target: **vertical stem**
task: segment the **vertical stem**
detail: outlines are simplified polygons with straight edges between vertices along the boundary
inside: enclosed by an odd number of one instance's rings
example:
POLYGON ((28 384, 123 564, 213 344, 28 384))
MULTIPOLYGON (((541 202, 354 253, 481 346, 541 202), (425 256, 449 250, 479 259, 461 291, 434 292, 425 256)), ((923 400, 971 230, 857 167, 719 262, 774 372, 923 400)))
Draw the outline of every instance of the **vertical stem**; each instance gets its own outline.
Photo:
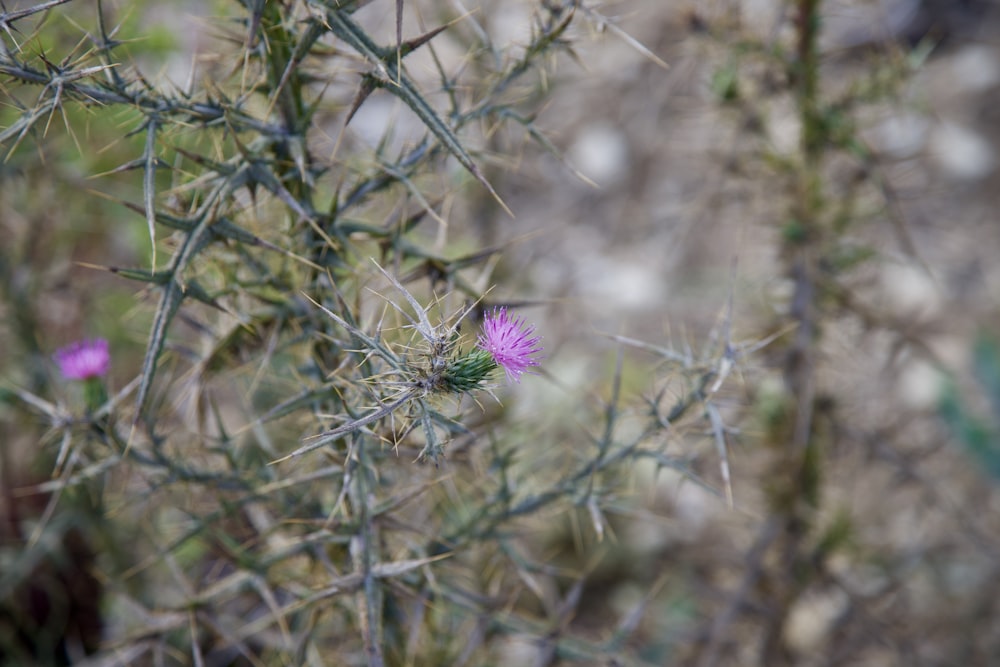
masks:
POLYGON ((796 91, 801 127, 800 145, 803 167, 799 170, 792 212, 794 223, 801 229, 791 248, 789 273, 794 285, 790 314, 798 325, 795 341, 786 358, 786 387, 797 400, 796 420, 793 438, 793 451, 801 452, 808 444, 812 412, 814 359, 816 278, 821 232, 819 218, 823 203, 820 163, 825 144, 824 129, 818 102, 819 62, 817 45, 820 21, 819 10, 821 0, 798 0, 796 23, 798 34, 796 62, 794 66, 796 91))
MULTIPOLYGON (((294 175, 294 171, 308 171, 312 163, 305 141, 306 133, 310 119, 303 98, 303 83, 296 69, 300 63, 295 59, 296 34, 286 29, 282 3, 267 1, 262 15, 260 29, 267 46, 264 56, 267 69, 267 84, 284 131, 283 137, 272 137, 271 148, 275 158, 275 173, 305 211, 312 212, 312 189, 304 172, 294 175)), ((298 35, 299 39, 315 39, 319 33, 312 23, 305 29, 313 32, 310 36, 298 35)), ((310 241, 314 241, 312 233, 308 232, 310 241)))
POLYGON ((351 496, 357 515, 358 534, 351 539, 351 554, 355 571, 361 573, 363 580, 362 590, 357 594, 358 616, 369 667, 384 667, 382 639, 382 594, 380 586, 373 573, 373 566, 377 560, 378 538, 371 514, 375 502, 371 463, 368 457, 365 435, 357 434, 355 440, 358 464, 351 496))
POLYGON ((281 85, 286 69, 291 61, 294 48, 293 37, 284 26, 280 3, 266 2, 260 26, 265 35, 268 49, 265 56, 267 67, 268 84, 271 91, 277 95, 276 103, 286 131, 291 134, 297 133, 303 130, 299 125, 303 115, 303 104, 301 94, 301 84, 297 72, 291 72, 287 85, 281 85))
POLYGON ((784 642, 785 627, 789 612, 803 591, 810 585, 809 541, 815 510, 819 501, 819 468, 821 459, 813 433, 817 339, 819 310, 817 284, 824 240, 822 217, 824 205, 822 163, 827 141, 819 97, 819 58, 817 44, 819 33, 821 0, 797 0, 795 17, 797 33, 796 58, 792 70, 801 128, 800 143, 800 165, 797 171, 791 214, 795 232, 786 242, 787 268, 794 285, 789 315, 797 326, 795 338, 785 358, 785 383, 789 408, 788 439, 776 462, 775 474, 785 478, 788 485, 783 497, 776 499, 771 511, 781 527, 774 545, 775 566, 770 569, 768 587, 771 591, 767 603, 771 611, 763 630, 758 663, 764 665, 781 665, 789 662, 784 642))
POLYGON ((817 92, 819 72, 819 66, 817 45, 820 21, 819 10, 820 0, 798 0, 796 22, 798 35, 797 50, 797 93, 802 119, 802 148, 807 161, 814 163, 822 149, 822 127, 817 110, 817 92))

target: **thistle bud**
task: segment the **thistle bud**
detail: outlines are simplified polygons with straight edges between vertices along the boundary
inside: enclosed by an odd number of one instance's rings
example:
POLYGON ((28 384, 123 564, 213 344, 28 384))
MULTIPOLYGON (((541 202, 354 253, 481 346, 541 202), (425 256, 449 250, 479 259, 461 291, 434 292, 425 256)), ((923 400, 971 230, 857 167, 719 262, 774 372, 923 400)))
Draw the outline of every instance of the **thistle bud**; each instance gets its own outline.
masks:
POLYGON ((490 353, 480 348, 474 348, 465 355, 449 362, 442 374, 440 380, 440 386, 443 391, 458 393, 466 392, 479 388, 489 375, 498 365, 490 353))

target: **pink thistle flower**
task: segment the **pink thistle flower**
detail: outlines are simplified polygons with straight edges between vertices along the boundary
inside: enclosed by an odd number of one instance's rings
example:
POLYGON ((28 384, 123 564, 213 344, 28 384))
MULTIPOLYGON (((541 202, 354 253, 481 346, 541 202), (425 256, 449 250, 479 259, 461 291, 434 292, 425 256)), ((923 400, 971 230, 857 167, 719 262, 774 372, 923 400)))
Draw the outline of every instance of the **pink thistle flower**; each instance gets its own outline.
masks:
POLYGON ((484 316, 483 332, 478 338, 477 346, 490 354, 495 362, 505 370, 508 379, 519 383, 521 375, 531 367, 539 365, 539 361, 532 356, 541 352, 542 348, 538 344, 541 338, 533 335, 535 326, 525 324, 523 319, 511 317, 503 306, 484 316))
POLYGON ((99 338, 98 339, 77 341, 56 351, 53 357, 57 364, 63 377, 69 380, 86 380, 102 376, 108 372, 110 361, 108 340, 99 338))

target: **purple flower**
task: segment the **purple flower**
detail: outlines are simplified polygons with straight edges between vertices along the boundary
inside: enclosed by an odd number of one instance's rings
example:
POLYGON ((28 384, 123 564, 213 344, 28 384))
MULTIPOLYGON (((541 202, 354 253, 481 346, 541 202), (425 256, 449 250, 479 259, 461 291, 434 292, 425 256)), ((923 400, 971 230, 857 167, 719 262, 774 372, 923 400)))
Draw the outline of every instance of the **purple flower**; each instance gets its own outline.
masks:
POLYGON ((509 316, 505 308, 501 307, 484 317, 483 332, 478 338, 477 346, 490 354, 496 363, 504 369, 509 379, 519 383, 521 374, 531 367, 539 365, 539 361, 532 357, 543 350, 539 345, 540 337, 533 337, 534 326, 526 325, 522 319, 509 316))
POLYGON ((61 374, 68 380, 85 380, 105 375, 109 368, 109 345, 107 340, 99 338, 98 339, 78 341, 56 351, 53 358, 59 366, 61 374))

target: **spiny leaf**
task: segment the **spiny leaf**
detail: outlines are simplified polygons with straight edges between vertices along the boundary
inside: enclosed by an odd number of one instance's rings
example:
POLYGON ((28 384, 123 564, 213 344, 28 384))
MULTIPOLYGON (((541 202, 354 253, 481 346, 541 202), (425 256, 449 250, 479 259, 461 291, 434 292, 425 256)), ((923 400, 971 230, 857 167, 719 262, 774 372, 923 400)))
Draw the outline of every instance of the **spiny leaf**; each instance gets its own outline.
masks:
MULTIPOLYGON (((214 238, 220 240, 227 239, 253 246, 258 246, 290 256, 295 256, 282 248, 262 239, 234 223, 226 217, 220 216, 213 223, 210 228, 210 232, 214 238)), ((161 211, 156 211, 156 221, 170 228, 186 232, 190 232, 197 227, 199 221, 170 215, 161 211)), ((130 209, 142 214, 144 210, 141 206, 125 201, 120 201, 120 203, 130 209)))
POLYGON ((310 18, 307 22, 307 28, 301 35, 290 55, 280 78, 271 92, 271 107, 275 104, 293 75, 301 76, 300 64, 311 51, 318 39, 326 32, 326 28, 318 21, 310 18))
POLYGON ((155 175, 157 164, 155 149, 158 124, 155 117, 150 117, 147 124, 147 139, 143 157, 144 163, 144 173, 143 188, 145 213, 151 245, 151 267, 155 270, 156 264, 156 248, 155 225, 156 221, 155 204, 155 175))
MULTIPOLYGON (((119 267, 106 267, 109 272, 129 279, 162 286, 166 284, 171 280, 172 272, 167 270, 152 272, 141 269, 135 269, 119 267)), ((186 295, 217 309, 225 311, 218 303, 196 280, 187 280, 184 286, 184 291, 186 295)), ((86 265, 92 268, 103 268, 92 265, 86 265)))
POLYGON ((390 403, 370 412, 364 416, 346 423, 340 426, 311 437, 312 441, 300 447, 291 453, 271 462, 271 466, 312 451, 337 440, 348 434, 356 431, 390 414, 418 395, 419 389, 414 388, 405 392, 390 403))
POLYGON ((402 57, 406 56, 425 44, 442 32, 461 19, 457 19, 453 21, 433 29, 413 39, 401 43, 399 50, 402 57))
POLYGON ((534 140, 572 172, 574 176, 591 187, 598 188, 598 184, 577 169, 570 161, 539 129, 532 118, 527 118, 516 113, 509 109, 505 108, 499 111, 500 117, 505 117, 510 118, 521 124, 534 140))
POLYGON ((49 1, 27 8, 13 11, 0 13, 0 24, 6 28, 15 21, 69 2, 71 0, 49 0, 49 1))
POLYGON ((371 77, 375 84, 396 96, 411 109, 438 140, 494 198, 509 214, 513 214, 484 176, 455 134, 426 101, 414 85, 397 66, 394 58, 375 44, 365 32, 346 14, 340 11, 327 11, 326 15, 331 31, 374 65, 379 76, 371 77))
POLYGON ((335 393, 335 389, 329 386, 323 386, 307 389, 275 406, 238 432, 237 435, 248 429, 279 419, 301 409, 314 405, 317 400, 328 398, 335 393))
POLYGON ((350 108, 345 118, 344 126, 348 125, 365 100, 369 97, 376 87, 374 77, 366 75, 362 77, 361 83, 350 108))
POLYGON ((164 346, 167 330, 188 291, 180 281, 181 275, 188 264, 207 244, 211 239, 210 232, 217 203, 226 184, 220 184, 209 196, 202 208, 199 222, 187 235, 173 258, 169 270, 171 274, 156 312, 145 357, 141 369, 141 381, 136 400, 137 409, 136 420, 143 416, 155 373, 158 360, 164 346))
MULTIPOLYGON (((307 294, 303 293, 306 298, 335 322, 346 330, 355 338, 357 342, 362 343, 370 350, 377 353, 387 361, 397 367, 402 365, 402 361, 386 346, 377 339, 368 335, 356 326, 354 322, 345 319, 319 303, 307 294)), ((350 314, 345 310, 344 315, 346 316, 350 314)))
POLYGON ((142 416, 152 384, 156 369, 156 365, 165 342, 166 332, 184 297, 183 288, 172 278, 165 288, 155 315, 145 357, 141 369, 141 381, 136 401, 137 409, 136 419, 142 416))

